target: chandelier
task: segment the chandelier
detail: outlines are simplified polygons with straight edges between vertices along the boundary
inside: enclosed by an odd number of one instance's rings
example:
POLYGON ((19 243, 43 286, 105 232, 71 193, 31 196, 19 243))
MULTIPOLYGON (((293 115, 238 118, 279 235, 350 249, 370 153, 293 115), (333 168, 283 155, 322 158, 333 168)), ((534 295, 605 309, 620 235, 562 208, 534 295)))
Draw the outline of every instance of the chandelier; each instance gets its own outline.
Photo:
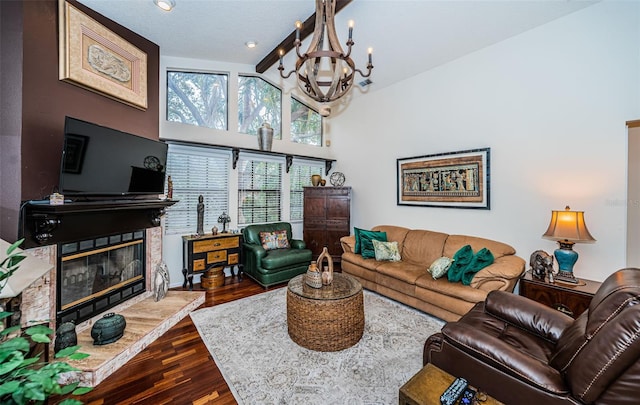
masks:
POLYGON ((301 44, 300 33, 303 24, 299 21, 296 22, 296 37, 294 44, 298 58, 294 69, 284 76, 283 56, 285 51, 280 50, 280 61, 278 69, 282 78, 287 79, 295 72, 299 88, 309 97, 319 102, 331 102, 345 95, 353 85, 356 71, 364 78, 370 77, 372 67, 372 49, 368 48, 368 61, 366 74, 355 67, 355 63, 350 57, 352 46, 354 42, 352 38, 353 30, 353 21, 349 21, 349 34, 347 42, 347 53, 343 51, 336 34, 334 17, 335 17, 336 0, 316 0, 316 12, 314 32, 307 53, 301 54, 300 49, 301 44))

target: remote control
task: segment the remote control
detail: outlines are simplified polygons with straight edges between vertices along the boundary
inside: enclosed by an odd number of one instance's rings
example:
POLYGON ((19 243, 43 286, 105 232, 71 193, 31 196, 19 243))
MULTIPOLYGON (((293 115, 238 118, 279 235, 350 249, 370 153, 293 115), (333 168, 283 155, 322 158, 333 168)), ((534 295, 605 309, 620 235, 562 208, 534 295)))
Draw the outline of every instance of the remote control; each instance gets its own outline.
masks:
POLYGON ((474 399, 476 395, 476 391, 472 388, 471 387, 467 387, 463 393, 461 398, 460 401, 460 405, 472 405, 474 399))
POLYGON ((468 385, 466 379, 460 377, 455 379, 451 385, 447 388, 440 398, 441 405, 454 405, 458 400, 466 389, 468 385))

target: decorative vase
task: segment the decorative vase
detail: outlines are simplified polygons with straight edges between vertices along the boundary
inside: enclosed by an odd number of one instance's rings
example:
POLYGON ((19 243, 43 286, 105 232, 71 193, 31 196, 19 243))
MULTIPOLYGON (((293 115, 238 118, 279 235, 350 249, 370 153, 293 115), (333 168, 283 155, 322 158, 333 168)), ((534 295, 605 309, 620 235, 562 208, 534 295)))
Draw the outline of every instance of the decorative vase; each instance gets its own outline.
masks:
POLYGON ((324 187, 326 184, 326 179, 321 179, 320 182, 320 186, 324 187))
POLYGON ((124 316, 113 313, 107 313, 100 319, 96 321, 91 330, 91 335, 94 340, 93 345, 104 345, 115 342, 123 336, 126 323, 124 316))
POLYGON ((311 176, 311 181, 313 186, 316 187, 320 184, 322 179, 320 175, 315 174, 311 176))
POLYGON ((265 151, 271 151, 274 131, 267 122, 264 122, 257 132, 258 138, 259 149, 265 151))
POLYGON ((305 283, 313 288, 321 288, 323 284, 322 281, 322 275, 318 269, 317 264, 312 262, 309 266, 307 272, 305 276, 305 283))
POLYGON ((328 252, 326 245, 322 252, 319 256, 316 262, 316 266, 323 269, 321 277, 323 285, 328 285, 332 283, 333 279, 333 262, 332 258, 328 252), (323 266, 323 262, 326 258, 327 262, 327 266, 323 266))
POLYGON ((75 328, 77 326, 72 322, 65 322, 60 325, 57 329, 55 333, 56 339, 55 337, 54 352, 56 353, 65 348, 77 345, 77 336, 75 328))

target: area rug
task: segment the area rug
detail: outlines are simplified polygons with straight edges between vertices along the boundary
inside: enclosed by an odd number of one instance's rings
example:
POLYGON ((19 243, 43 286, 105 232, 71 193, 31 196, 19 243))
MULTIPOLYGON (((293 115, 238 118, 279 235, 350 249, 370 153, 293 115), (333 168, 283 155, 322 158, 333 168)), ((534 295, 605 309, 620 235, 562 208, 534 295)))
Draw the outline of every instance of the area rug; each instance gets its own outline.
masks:
POLYGON ((286 287, 254 296, 193 312, 190 316, 239 404, 303 404, 307 405, 348 404, 397 404, 399 388, 422 368, 422 353, 425 340, 443 327, 443 321, 369 291, 364 291, 365 325, 363 339, 353 347, 337 352, 317 352, 300 347, 288 337, 286 317, 286 287))

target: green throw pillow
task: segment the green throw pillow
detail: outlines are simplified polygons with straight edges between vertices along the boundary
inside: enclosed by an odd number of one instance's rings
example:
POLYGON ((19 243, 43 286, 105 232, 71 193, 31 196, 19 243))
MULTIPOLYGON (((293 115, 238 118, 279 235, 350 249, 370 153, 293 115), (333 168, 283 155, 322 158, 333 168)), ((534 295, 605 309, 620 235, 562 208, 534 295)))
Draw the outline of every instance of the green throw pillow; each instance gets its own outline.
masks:
POLYGON ((398 243, 396 241, 390 242, 384 242, 373 239, 372 241, 374 249, 375 255, 375 259, 379 261, 400 261, 401 259, 398 247, 398 243))
POLYGON ((375 250, 373 246, 372 240, 376 240, 384 242, 387 242, 387 237, 386 232, 379 232, 359 229, 360 238, 360 243, 359 245, 360 249, 360 253, 363 258, 375 258, 375 250))
POLYGON ((431 274, 434 279, 442 278, 447 272, 454 261, 450 258, 444 256, 435 260, 431 265, 427 271, 431 274))
POLYGON ((465 245, 456 252, 453 257, 453 262, 449 269, 447 273, 448 280, 451 282, 457 282, 461 281, 463 272, 470 263, 473 258, 473 251, 470 245, 465 245))

